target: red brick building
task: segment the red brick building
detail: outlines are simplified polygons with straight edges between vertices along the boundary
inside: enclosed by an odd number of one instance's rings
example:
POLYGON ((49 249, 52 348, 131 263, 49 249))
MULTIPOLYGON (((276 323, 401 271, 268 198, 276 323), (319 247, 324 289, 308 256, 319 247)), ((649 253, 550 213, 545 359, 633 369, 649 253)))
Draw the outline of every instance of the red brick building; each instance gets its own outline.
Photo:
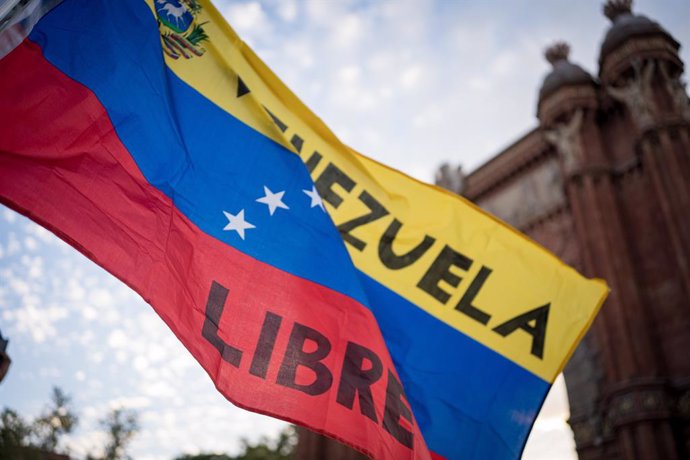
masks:
MULTIPOLYGON (((436 183, 458 192, 519 229, 588 276, 606 278, 612 293, 565 370, 571 413, 570 422, 580 459, 678 460, 690 458, 690 103, 681 78, 684 67, 678 56, 679 44, 662 26, 647 17, 631 12, 631 0, 609 0, 604 13, 612 20, 601 46, 598 75, 594 76, 568 60, 568 45, 559 42, 545 53, 553 68, 540 89, 537 111, 539 125, 466 177, 446 165, 439 170, 436 183)), ((357 454, 313 434, 302 434, 298 459, 354 459, 357 454)))

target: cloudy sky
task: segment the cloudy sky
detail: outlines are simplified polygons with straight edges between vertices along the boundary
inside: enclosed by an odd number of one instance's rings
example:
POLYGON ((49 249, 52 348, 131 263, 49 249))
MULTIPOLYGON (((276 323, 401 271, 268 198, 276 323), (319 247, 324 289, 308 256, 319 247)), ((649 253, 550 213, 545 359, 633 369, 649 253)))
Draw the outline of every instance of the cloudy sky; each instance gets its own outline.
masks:
MULTIPOLYGON (((595 74, 599 45, 609 21, 601 14, 601 1, 534 0, 530 1, 406 0, 384 1, 345 0, 295 1, 215 1, 232 26, 270 66, 343 140, 361 152, 429 182, 436 168, 443 160, 461 164, 470 171, 535 125, 536 92, 549 67, 542 57, 543 48, 559 38, 572 44, 571 59, 595 74)), ((143 429, 130 450, 136 459, 167 459, 178 453, 202 450, 237 451, 239 438, 274 434, 285 424, 235 408, 218 395, 207 376, 146 304, 138 296, 43 229, 0 206, 0 330, 10 338, 9 352, 15 361, 6 381, 0 386, 0 406, 8 405, 27 415, 38 414, 55 384, 72 394, 83 420, 69 447, 79 456, 100 444, 97 421, 111 407, 122 406, 138 410, 143 429)), ((566 427, 567 411, 564 386, 560 380, 540 415, 525 455, 525 459, 575 459, 571 434, 566 427)), ((679 42, 690 45, 690 3, 685 0, 637 0, 635 9, 660 22, 679 42)), ((687 63, 690 56, 683 48, 682 58, 687 63)))

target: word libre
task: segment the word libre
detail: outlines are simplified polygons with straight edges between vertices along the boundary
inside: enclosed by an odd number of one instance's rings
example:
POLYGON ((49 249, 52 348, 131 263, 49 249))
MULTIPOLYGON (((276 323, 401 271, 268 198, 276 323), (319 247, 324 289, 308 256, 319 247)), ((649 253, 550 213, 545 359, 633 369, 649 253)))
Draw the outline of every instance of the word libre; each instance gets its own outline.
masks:
MULTIPOLYGON (((296 321, 291 324, 287 346, 279 359, 274 359, 277 339, 286 322, 282 316, 266 310, 261 328, 256 338, 256 346, 252 356, 247 356, 248 352, 226 342, 219 335, 219 325, 224 312, 229 289, 213 280, 205 309, 205 319, 202 331, 203 338, 216 348, 225 362, 238 369, 246 368, 245 359, 250 360, 248 371, 251 375, 266 380, 271 366, 278 366, 276 385, 301 392, 310 396, 318 396, 329 392, 334 386, 334 375, 337 371, 328 367, 324 362, 333 350, 332 341, 324 334, 316 329, 296 321)), ((391 369, 385 369, 381 359, 375 351, 349 340, 340 364, 336 393, 336 403, 352 411, 357 398, 361 415, 376 423, 381 423, 384 429, 406 448, 413 449, 414 434, 409 428, 414 422, 400 382, 391 369), (375 400, 372 387, 385 377, 386 381, 382 420, 380 422, 376 409, 381 402, 375 400)))

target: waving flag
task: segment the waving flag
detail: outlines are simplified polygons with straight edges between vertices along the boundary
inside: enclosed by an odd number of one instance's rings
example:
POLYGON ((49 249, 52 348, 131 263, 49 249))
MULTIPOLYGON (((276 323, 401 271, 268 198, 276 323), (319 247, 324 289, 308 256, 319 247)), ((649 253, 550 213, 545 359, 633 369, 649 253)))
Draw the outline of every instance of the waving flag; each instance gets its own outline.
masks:
POLYGON ((35 13, 26 27, 6 26, 0 34, 0 50, 14 48, 0 60, 0 200, 45 226, 140 293, 203 366, 221 393, 238 406, 298 423, 342 441, 377 459, 518 458, 546 393, 591 322, 607 293, 603 282, 587 280, 517 232, 458 197, 419 182, 356 153, 342 143, 280 81, 234 33, 209 2, 192 0, 66 0, 38 19, 54 2, 28 2, 35 13), (16 38, 38 20, 26 40, 16 38))

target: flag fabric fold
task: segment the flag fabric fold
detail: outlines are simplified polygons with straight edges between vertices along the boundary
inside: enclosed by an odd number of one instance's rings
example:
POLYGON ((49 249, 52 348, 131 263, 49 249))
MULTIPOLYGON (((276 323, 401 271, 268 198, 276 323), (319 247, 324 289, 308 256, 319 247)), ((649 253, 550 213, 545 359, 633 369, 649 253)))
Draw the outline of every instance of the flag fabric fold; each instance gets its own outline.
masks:
POLYGON ((584 278, 519 233, 456 196, 417 181, 352 151, 300 102, 228 26, 210 2, 186 0, 122 0, 118 2, 66 0, 39 20, 30 35, 0 61, 0 201, 48 228, 138 292, 149 303, 205 369, 220 392, 240 407, 292 421, 344 442, 375 458, 518 458, 547 391, 593 319, 607 292, 604 283, 584 278))

